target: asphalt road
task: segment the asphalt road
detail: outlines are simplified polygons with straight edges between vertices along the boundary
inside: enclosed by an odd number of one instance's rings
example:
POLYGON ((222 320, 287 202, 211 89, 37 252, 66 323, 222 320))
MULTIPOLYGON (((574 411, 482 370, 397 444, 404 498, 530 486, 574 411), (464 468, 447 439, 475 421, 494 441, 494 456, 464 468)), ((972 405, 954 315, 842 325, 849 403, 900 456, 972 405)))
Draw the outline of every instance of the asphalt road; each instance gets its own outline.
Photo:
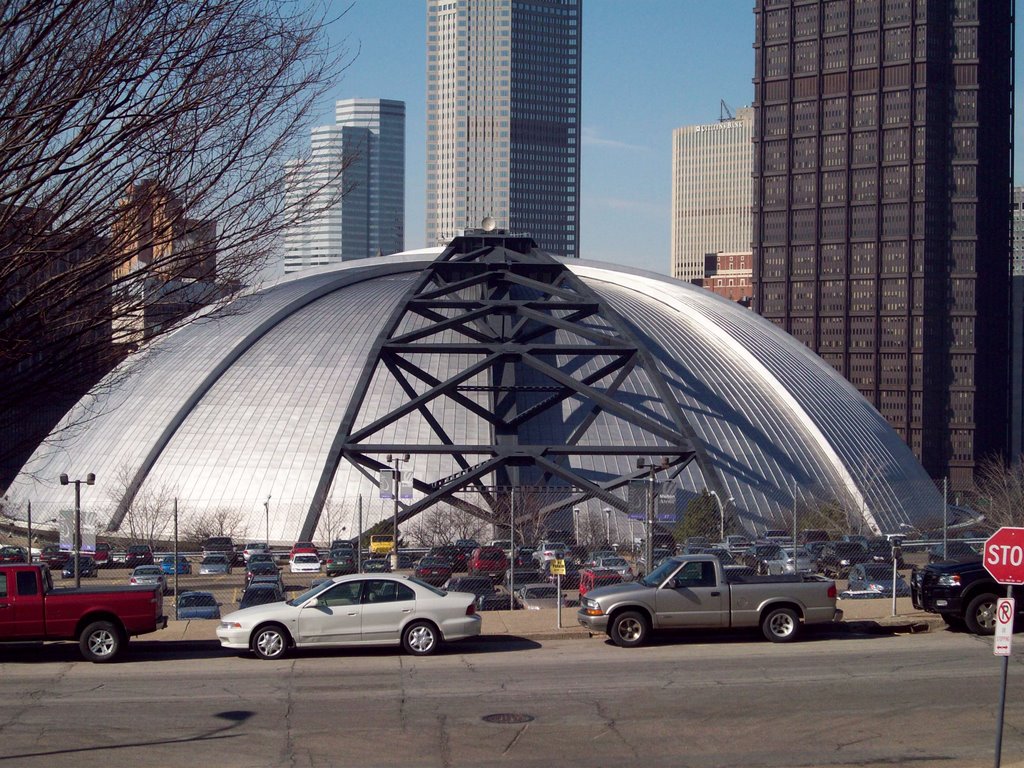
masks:
MULTIPOLYGON (((992 640, 944 631, 913 636, 863 637, 818 633, 794 645, 772 645, 751 634, 661 638, 651 647, 624 651, 601 639, 544 641, 483 639, 451 646, 435 657, 415 659, 390 649, 303 653, 275 663, 229 654, 216 647, 134 640, 123 663, 97 666, 79 661, 74 645, 0 647, 0 768, 65 765, 122 766, 545 766, 641 765, 646 766, 992 766, 1000 662, 992 654, 992 640), (488 723, 482 718, 494 714, 532 717, 526 723, 488 723)), ((1024 660, 1011 659, 1003 766, 1024 765, 1024 660)))

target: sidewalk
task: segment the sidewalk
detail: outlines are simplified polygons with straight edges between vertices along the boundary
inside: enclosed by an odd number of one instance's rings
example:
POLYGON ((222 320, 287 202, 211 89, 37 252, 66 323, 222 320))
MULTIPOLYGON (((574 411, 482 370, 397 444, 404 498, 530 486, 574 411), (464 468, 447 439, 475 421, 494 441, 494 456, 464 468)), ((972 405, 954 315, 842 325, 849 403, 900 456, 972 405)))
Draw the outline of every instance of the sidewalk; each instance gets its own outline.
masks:
MULTIPOLYGON (((916 612, 909 598, 898 598, 897 603, 897 616, 892 616, 892 599, 858 600, 839 600, 838 607, 845 612, 842 627, 851 632, 887 634, 924 632, 945 626, 938 615, 916 612)), ((563 608, 561 620, 562 628, 558 629, 555 609, 504 611, 486 611, 479 614, 482 618, 482 635, 497 637, 517 637, 534 640, 565 639, 587 639, 591 636, 576 620, 576 608, 563 608)), ((166 630, 141 637, 145 641, 153 640, 197 643, 207 641, 216 643, 216 622, 209 620, 170 620, 166 630)))

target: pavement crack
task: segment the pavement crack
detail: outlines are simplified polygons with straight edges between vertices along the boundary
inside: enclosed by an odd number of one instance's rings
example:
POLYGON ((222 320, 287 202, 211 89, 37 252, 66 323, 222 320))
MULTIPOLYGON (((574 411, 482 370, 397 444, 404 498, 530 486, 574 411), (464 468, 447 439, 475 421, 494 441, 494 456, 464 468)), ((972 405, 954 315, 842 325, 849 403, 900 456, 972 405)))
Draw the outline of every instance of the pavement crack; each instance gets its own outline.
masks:
POLYGON ((447 720, 447 715, 441 715, 439 718, 440 732, 440 757, 443 768, 450 768, 452 764, 451 759, 450 737, 447 720))
POLYGON ((404 664, 401 656, 398 657, 399 665, 399 679, 400 697, 399 718, 400 728, 403 733, 407 731, 407 720, 408 716, 406 708, 407 700, 407 694, 405 686, 404 664))
MULTIPOLYGON (((618 729, 616 720, 604 712, 604 703, 596 700, 595 705, 598 716, 602 719, 607 730, 616 736, 630 751, 634 758, 639 758, 639 755, 633 746, 623 735, 618 729)), ((595 739, 601 734, 598 734, 595 739)))
POLYGON ((518 741, 528 728, 529 724, 527 723, 522 726, 516 733, 512 739, 502 752, 502 755, 506 755, 513 747, 518 741))
POLYGON ((294 706, 294 700, 293 696, 294 690, 295 668, 296 660, 292 659, 287 675, 288 683, 286 690, 284 721, 285 728, 284 733, 285 738, 284 745, 284 753, 283 757, 287 760, 288 764, 294 766, 296 763, 296 756, 294 751, 294 747, 292 717, 294 706))

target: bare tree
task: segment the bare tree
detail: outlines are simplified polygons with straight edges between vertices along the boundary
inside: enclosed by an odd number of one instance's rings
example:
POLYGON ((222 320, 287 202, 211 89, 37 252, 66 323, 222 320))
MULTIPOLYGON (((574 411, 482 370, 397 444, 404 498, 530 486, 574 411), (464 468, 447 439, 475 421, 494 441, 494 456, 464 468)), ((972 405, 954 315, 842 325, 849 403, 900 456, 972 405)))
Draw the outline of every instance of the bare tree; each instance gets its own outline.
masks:
POLYGON ((488 528, 487 523, 469 513, 447 505, 442 504, 431 510, 427 510, 401 526, 409 540, 421 546, 430 547, 451 544, 459 539, 482 539, 488 528))
POLYGON ((999 457, 988 457, 980 463, 975 473, 975 508, 983 515, 993 528, 1004 526, 1011 526, 1015 527, 1024 525, 1024 462, 1024 457, 1018 457, 1017 461, 1008 465, 999 457))
POLYGON ((336 539, 344 538, 348 527, 342 524, 345 517, 341 508, 331 500, 327 499, 322 510, 317 529, 320 539, 329 545, 336 539))
MULTIPOLYGON (((284 229, 319 211, 301 200, 285 201, 282 184, 286 161, 297 156, 316 102, 344 67, 344 53, 326 44, 326 20, 315 5, 276 0, 211 0, 193 3, 164 0, 5 0, 0 6, 0 354, 0 431, 15 436, 25 414, 83 393, 139 340, 175 329, 191 309, 219 300, 256 280, 284 229)), ((12 438, 0 442, 0 454, 26 449, 12 438)))
POLYGON ((228 537, 235 538, 245 531, 245 517, 240 510, 230 507, 215 507, 217 508, 196 513, 188 516, 179 533, 179 539, 198 545, 207 539, 213 537, 228 537))
MULTIPOLYGON (((136 494, 127 508, 119 530, 132 542, 146 543, 153 547, 158 540, 162 540, 173 525, 175 490, 167 485, 147 485, 141 492, 136 494)), ((133 475, 131 469, 126 463, 116 469, 114 483, 110 492, 110 499, 115 505, 119 503, 131 482, 133 475)))

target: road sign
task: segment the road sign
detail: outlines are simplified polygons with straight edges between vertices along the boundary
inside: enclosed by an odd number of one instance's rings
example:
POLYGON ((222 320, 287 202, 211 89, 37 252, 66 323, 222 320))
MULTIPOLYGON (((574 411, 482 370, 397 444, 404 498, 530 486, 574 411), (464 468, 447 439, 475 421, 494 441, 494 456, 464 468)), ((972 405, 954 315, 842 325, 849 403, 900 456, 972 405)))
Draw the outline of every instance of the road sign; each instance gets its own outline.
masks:
POLYGON ((1024 528, 1002 527, 997 531, 985 542, 983 562, 985 568, 999 584, 1017 585, 1024 584, 1024 528))
POLYGON ((994 640, 994 655, 1001 656, 1011 656, 1015 606, 1015 600, 1011 598, 1001 598, 997 600, 996 613, 996 624, 994 640))
POLYGON ((566 573, 565 559, 555 559, 550 562, 550 573, 553 575, 565 575, 566 573))

